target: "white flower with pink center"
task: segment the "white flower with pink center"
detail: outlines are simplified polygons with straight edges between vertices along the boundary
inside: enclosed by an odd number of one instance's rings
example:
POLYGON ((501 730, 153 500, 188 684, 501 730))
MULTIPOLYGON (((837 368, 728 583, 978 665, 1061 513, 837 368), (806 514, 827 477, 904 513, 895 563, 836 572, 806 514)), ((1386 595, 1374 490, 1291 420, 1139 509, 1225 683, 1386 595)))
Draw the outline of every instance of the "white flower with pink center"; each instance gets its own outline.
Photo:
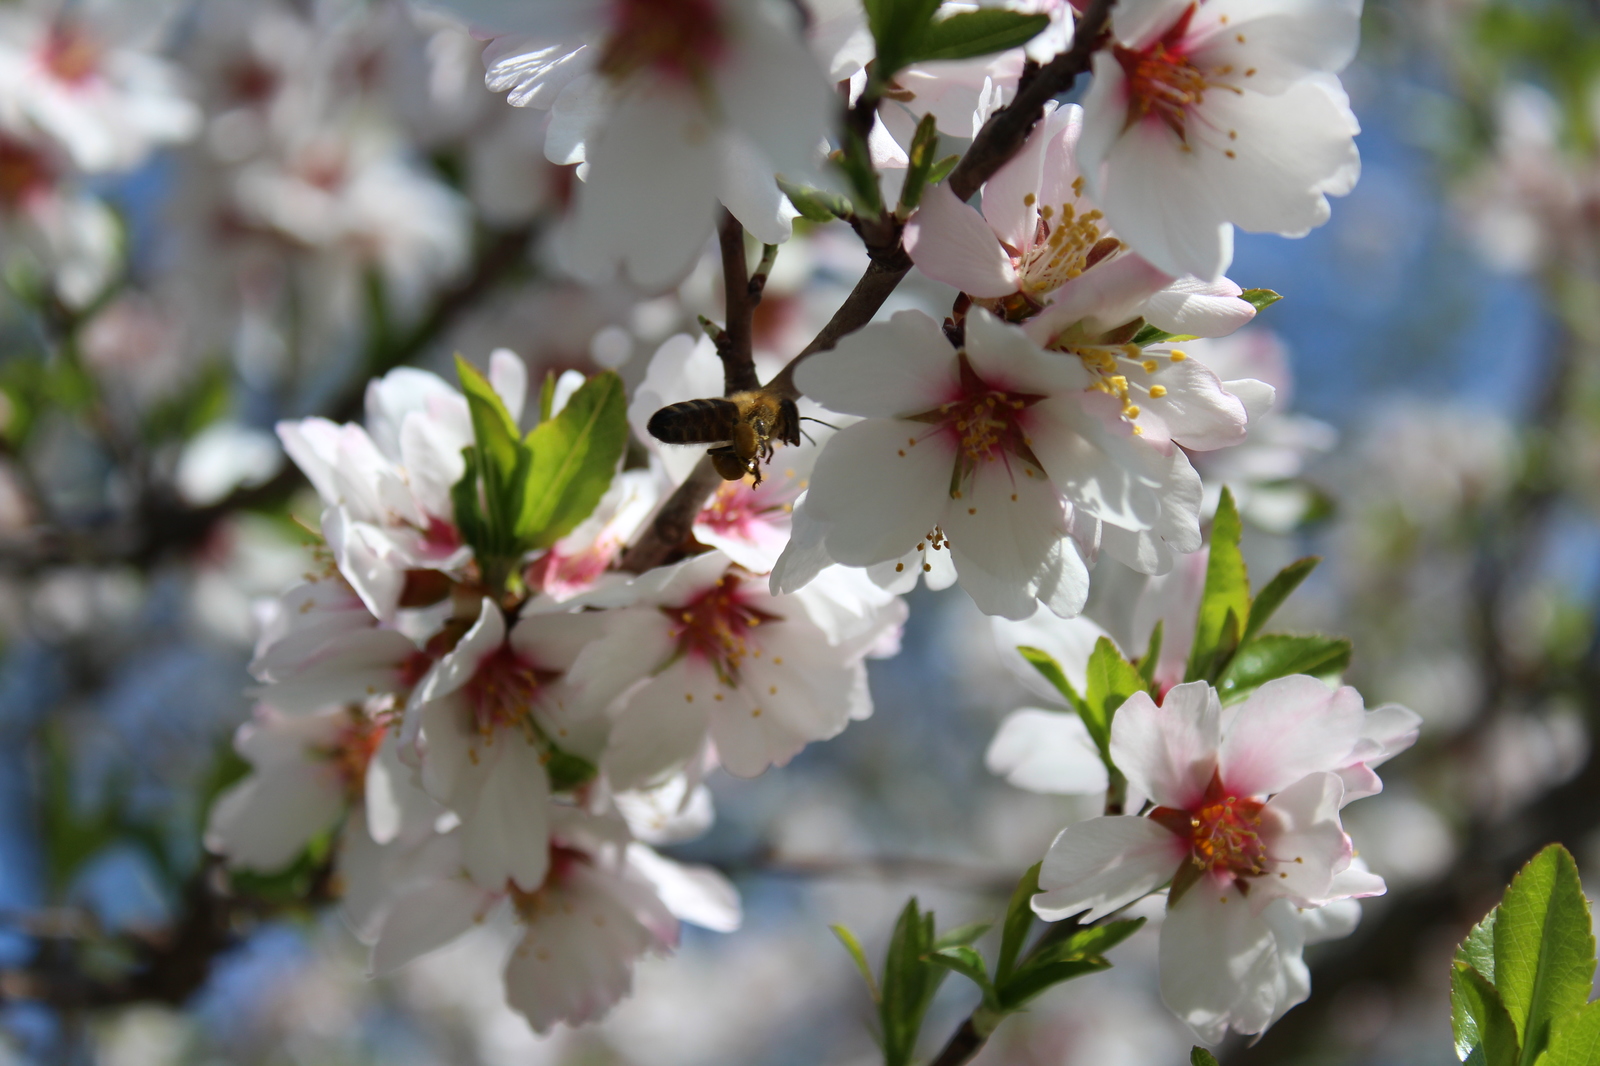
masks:
POLYGON ((210 812, 205 838, 207 849, 226 857, 231 866, 265 872, 280 871, 298 856, 313 838, 335 826, 349 808, 360 804, 366 792, 370 766, 388 728, 387 718, 370 716, 359 708, 335 705, 309 715, 287 715, 264 703, 257 706, 253 720, 239 727, 234 746, 251 765, 252 773, 219 796, 210 812))
MULTIPOLYGON (((474 442, 465 396, 433 373, 402 367, 369 384, 366 396, 366 427, 314 418, 278 423, 277 431, 286 452, 301 469, 323 500, 322 532, 341 572, 376 617, 390 623, 400 606, 408 570, 457 571, 472 558, 455 525, 451 489, 465 472, 462 450, 474 442)), ((488 377, 514 419, 520 418, 526 396, 526 366, 512 353, 502 348, 491 355, 488 377)))
POLYGON ((590 516, 527 567, 523 576, 528 586, 559 602, 581 594, 593 588, 621 557, 627 545, 654 511, 660 499, 660 479, 653 471, 631 470, 618 473, 590 516))
POLYGON ((509 91, 510 102, 552 111, 544 151, 553 163, 586 165, 565 255, 570 266, 584 276, 605 277, 620 269, 645 288, 665 288, 690 270, 711 233, 719 200, 764 244, 788 239, 792 213, 773 176, 814 184, 834 105, 823 70, 809 53, 791 7, 752 0, 624 0, 603 4, 582 0, 516 5, 490 0, 448 0, 446 6, 501 34, 485 51, 490 90, 509 91))
POLYGON ((1329 218, 1328 196, 1348 193, 1359 176, 1359 155, 1353 140, 1359 128, 1335 74, 1353 59, 1359 35, 1360 0, 1331 0, 1313 4, 1228 0, 1129 0, 1112 9, 1113 46, 1096 54, 1077 156, 1089 189, 1120 237, 1150 261, 1172 274, 1217 279, 1231 262, 1233 227, 1300 237, 1329 218))
POLYGON ((602 766, 613 786, 623 789, 659 781, 697 758, 709 740, 722 764, 735 775, 752 777, 774 764, 783 765, 809 742, 830 738, 872 711, 862 660, 896 632, 906 614, 901 601, 860 581, 839 595, 824 583, 795 596, 773 596, 765 581, 734 565, 720 552, 712 551, 646 574, 630 584, 592 594, 588 603, 622 607, 604 614, 605 635, 575 672, 586 685, 597 675, 645 669, 649 679, 623 696, 614 709, 615 721, 602 766))
MULTIPOLYGON (((501 609, 485 597, 477 620, 416 688, 407 708, 401 748, 414 753, 423 789, 460 817, 464 868, 478 885, 495 889, 509 879, 525 889, 538 886, 545 877, 548 854, 548 816, 552 791, 575 787, 552 776, 549 767, 562 771, 572 756, 597 763, 606 740, 606 723, 565 676, 601 630, 600 615, 527 614, 508 629, 501 609)), ((620 688, 630 677, 624 673, 614 681, 620 688)))
POLYGON ((1069 826, 1056 838, 1044 860, 1034 910, 1048 921, 1086 912, 1085 921, 1097 919, 1169 884, 1168 910, 1161 934, 1161 986, 1164 1002, 1207 1042, 1217 1042, 1226 1030, 1259 1034, 1308 991, 1284 978, 1284 930, 1274 928, 1294 919, 1294 908, 1317 908, 1338 900, 1383 893, 1383 881, 1351 863, 1353 850, 1338 813, 1345 800, 1344 775, 1374 747, 1403 744, 1388 709, 1365 713, 1359 694, 1347 687, 1333 690, 1314 678, 1295 676, 1268 682, 1237 707, 1224 712, 1216 692, 1203 682, 1178 685, 1158 705, 1141 691, 1126 701, 1113 718, 1110 754, 1134 793, 1156 804, 1146 816, 1105 816, 1069 826))
MULTIPOLYGON (((1200 482, 1181 447, 1219 447, 1243 437, 1247 414, 1244 404, 1183 355, 1107 343, 1094 319, 1047 320, 1041 338, 1057 350, 1046 351, 1023 331, 976 309, 967 318, 964 349, 956 351, 933 319, 912 311, 868 327, 801 365, 796 380, 801 389, 831 409, 866 417, 829 440, 815 466, 811 487, 797 514, 794 539, 774 572, 774 588, 800 588, 824 561, 936 573, 935 557, 945 552, 961 584, 985 613, 1024 619, 1038 600, 1063 617, 1081 611, 1089 587, 1085 557, 1101 549, 1149 573, 1171 567, 1173 554, 1199 548, 1200 482)), ((1116 287, 1128 288, 1120 262, 1107 268, 1099 290, 1126 304, 1116 287)), ((1131 291, 1145 291, 1137 276, 1131 291)))
POLYGON ((628 838, 625 826, 569 807, 555 811, 544 880, 528 889, 510 883, 488 890, 461 876, 459 830, 435 841, 433 863, 441 872, 402 887, 384 919, 371 955, 372 972, 385 974, 503 914, 513 921, 517 941, 508 954, 504 975, 507 1001, 541 1034, 559 1022, 574 1026, 598 1019, 631 991, 632 965, 645 954, 668 954, 677 946, 681 919, 722 933, 738 929, 742 917, 737 890, 712 868, 679 864, 628 838))
MULTIPOLYGON (((1052 104, 1021 150, 983 185, 982 212, 956 199, 946 184, 927 189, 918 211, 907 224, 905 240, 908 253, 923 273, 959 288, 992 312, 1011 321, 1025 320, 1056 301, 1076 306, 1073 289, 1094 287, 1085 274, 1130 253, 1086 192, 1075 158, 1083 121, 1081 108, 1072 103, 1058 109, 1052 104)), ((1123 311, 1130 319, 1135 316, 1176 335, 1217 336, 1232 332, 1255 317, 1255 307, 1238 298, 1241 288, 1224 278, 1208 284, 1191 278, 1179 281, 1146 269, 1150 289, 1123 311)))

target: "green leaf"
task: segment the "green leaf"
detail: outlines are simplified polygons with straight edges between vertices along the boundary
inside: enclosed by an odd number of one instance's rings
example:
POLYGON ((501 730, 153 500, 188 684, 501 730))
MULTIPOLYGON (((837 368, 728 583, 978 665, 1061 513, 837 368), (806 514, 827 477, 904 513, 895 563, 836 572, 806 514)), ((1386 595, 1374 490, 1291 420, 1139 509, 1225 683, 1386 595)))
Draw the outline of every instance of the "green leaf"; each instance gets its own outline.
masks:
POLYGON ((836 219, 852 217, 855 208, 847 198, 824 190, 794 184, 778 178, 778 185, 800 214, 809 221, 820 223, 830 222, 836 219))
POLYGON ((1058 663, 1050 654, 1039 649, 1027 646, 1017 646, 1019 654, 1055 687, 1070 706, 1081 713, 1085 713, 1082 699, 1058 663))
POLYGON ((1139 672, 1146 688, 1153 690, 1155 685, 1154 674, 1159 662, 1164 639, 1164 620, 1158 619, 1152 630, 1145 654, 1140 659, 1138 665, 1139 672))
POLYGON ((557 378, 554 371, 548 371, 541 386, 539 401, 539 422, 542 423, 552 418, 557 378))
POLYGON ((527 486, 514 530, 519 550, 549 547, 589 516, 610 485, 627 442, 628 429, 622 382, 614 372, 606 371, 590 379, 574 394, 559 414, 537 426, 526 438, 531 454, 527 486))
POLYGON ((993 922, 973 922, 954 928, 938 936, 932 944, 935 949, 958 946, 969 946, 984 935, 992 926, 993 922))
POLYGON ((1215 1056, 1208 1050, 1199 1046, 1193 1046, 1191 1051, 1190 1060, 1191 1066, 1219 1066, 1215 1056))
POLYGON ((905 217, 916 208, 934 162, 934 154, 940 141, 934 115, 930 113, 923 117, 916 128, 908 155, 908 164, 905 174, 900 197, 901 217, 905 217))
POLYGON ((876 61, 873 66, 874 78, 886 83, 898 70, 914 61, 910 58, 942 0, 863 0, 876 50, 876 61))
POLYGON ((1224 486, 1213 523, 1206 577, 1193 645, 1185 679, 1215 681, 1237 648, 1244 626, 1250 615, 1250 600, 1248 575, 1239 547, 1242 525, 1230 490, 1224 486))
POLYGON ((994 53, 1022 46, 1049 26, 1049 16, 1042 14, 1025 14, 998 8, 983 8, 960 13, 931 22, 916 42, 906 63, 940 60, 960 60, 994 53))
POLYGON ((1600 999, 1557 1020, 1552 1030, 1547 1056, 1539 1066, 1593 1066, 1600 1061, 1600 999))
POLYGON ((1282 296, 1273 290, 1261 288, 1243 290, 1239 298, 1252 305, 1259 312, 1281 300, 1282 296))
POLYGON ((936 162, 930 169, 926 182, 931 185, 940 183, 951 173, 960 160, 960 155, 953 154, 945 157, 936 162))
POLYGON ((460 531, 463 539, 479 556, 487 556, 491 547, 488 524, 480 499, 480 464, 478 451, 474 446, 462 450, 465 465, 463 475, 451 489, 452 506, 457 527, 460 531))
POLYGON ((553 792, 564 792, 571 791, 593 780, 599 772, 595 764, 584 758, 550 745, 545 752, 545 768, 549 778, 550 787, 553 792))
POLYGON ((503 402, 485 377, 461 356, 456 355, 457 370, 468 405, 474 432, 476 463, 469 462, 469 474, 475 471, 474 482, 482 487, 481 507, 482 523, 480 539, 468 541, 481 561, 502 560, 515 554, 513 524, 523 505, 528 458, 521 445, 517 428, 503 402))
POLYGON ((1249 608, 1248 621, 1240 644, 1247 644, 1256 636, 1278 608, 1315 568, 1321 562, 1320 557, 1308 556, 1286 566, 1267 583, 1254 598, 1249 608))
POLYGON ((879 177, 872 163, 865 140, 855 130, 847 130, 843 147, 839 152, 834 153, 833 157, 850 183, 855 203, 863 214, 874 217, 881 214, 883 205, 879 177))
POLYGON ((1469 965, 1456 961, 1451 976, 1451 1004, 1456 1053, 1461 1060, 1474 1066, 1516 1066, 1519 1051, 1516 1029, 1496 989, 1483 975, 1469 965))
POLYGON ((996 983, 1004 983, 1012 972, 1035 916, 1031 908, 1031 898, 1040 892, 1038 877, 1043 862, 1035 864, 1027 870, 1019 881, 1010 899, 1002 929, 1002 941, 995 971, 996 983))
POLYGON ((933 949, 933 915, 920 912, 914 896, 902 911, 891 939, 883 973, 880 1017, 883 1033, 885 1066, 905 1066, 911 1061, 926 1009, 948 971, 925 958, 933 949))
POLYGON ((852 931, 841 924, 834 924, 829 927, 851 956, 868 987, 872 999, 876 1003, 881 1002, 881 994, 862 945, 852 931))
POLYGON ((1554 1020, 1585 1005, 1595 969, 1595 945, 1588 908, 1574 859, 1561 845, 1549 845, 1522 868, 1506 891, 1494 929, 1495 984, 1521 1040, 1520 1066, 1530 1066, 1546 1048, 1554 1020))
POLYGON ((1069 954, 1102 955, 1128 938, 1144 926, 1146 919, 1141 917, 1133 919, 1123 919, 1081 929, 1065 940, 1059 942, 1062 949, 1069 954))
POLYGON ((1455 961, 1472 967, 1492 983, 1495 979, 1494 958, 1494 929, 1499 909, 1498 905, 1470 930, 1467 937, 1458 948, 1455 961))
POLYGON ((1083 719, 1088 730, 1108 768, 1113 769, 1109 749, 1111 722, 1116 711, 1131 695, 1144 689, 1144 682, 1138 670, 1126 661, 1108 637, 1099 637, 1088 663, 1083 719))
POLYGON ((1314 635, 1269 634, 1260 636, 1238 651, 1216 685, 1225 703, 1242 698, 1268 681, 1295 674, 1306 674, 1326 679, 1335 678, 1349 666, 1352 649, 1351 641, 1343 638, 1314 635))
POLYGON ((981 991, 986 1003, 993 1005, 995 1001, 994 989, 989 980, 984 962, 980 954, 969 946, 952 946, 935 950, 925 957, 932 963, 958 973, 972 981, 981 991))
POLYGON ((1069 960, 1025 967, 1012 976, 999 993, 1002 1008, 1009 1011, 1018 1009, 1054 985, 1088 974, 1110 969, 1112 964, 1106 959, 1096 956, 1087 956, 1069 960))

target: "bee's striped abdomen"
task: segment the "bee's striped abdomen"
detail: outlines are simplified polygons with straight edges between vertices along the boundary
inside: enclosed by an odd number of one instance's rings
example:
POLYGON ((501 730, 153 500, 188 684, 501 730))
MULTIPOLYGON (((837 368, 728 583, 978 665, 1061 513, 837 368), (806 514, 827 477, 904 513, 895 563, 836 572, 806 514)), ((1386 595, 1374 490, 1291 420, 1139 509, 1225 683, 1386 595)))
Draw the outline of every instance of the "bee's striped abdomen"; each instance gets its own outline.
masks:
POLYGON ((652 415, 647 425, 649 433, 661 442, 678 444, 719 443, 729 439, 739 416, 738 406, 730 400, 723 398, 702 398, 675 403, 662 408, 652 415))

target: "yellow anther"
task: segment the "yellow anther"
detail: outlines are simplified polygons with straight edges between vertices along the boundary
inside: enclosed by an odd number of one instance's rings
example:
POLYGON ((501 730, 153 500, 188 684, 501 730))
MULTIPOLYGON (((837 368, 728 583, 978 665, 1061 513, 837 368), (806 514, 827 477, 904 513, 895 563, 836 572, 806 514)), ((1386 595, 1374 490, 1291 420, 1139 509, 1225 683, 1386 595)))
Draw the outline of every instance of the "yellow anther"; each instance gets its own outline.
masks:
POLYGON ((1161 398, 1167 394, 1167 389, 1161 385, 1152 385, 1149 390, 1149 395, 1153 398, 1161 398))

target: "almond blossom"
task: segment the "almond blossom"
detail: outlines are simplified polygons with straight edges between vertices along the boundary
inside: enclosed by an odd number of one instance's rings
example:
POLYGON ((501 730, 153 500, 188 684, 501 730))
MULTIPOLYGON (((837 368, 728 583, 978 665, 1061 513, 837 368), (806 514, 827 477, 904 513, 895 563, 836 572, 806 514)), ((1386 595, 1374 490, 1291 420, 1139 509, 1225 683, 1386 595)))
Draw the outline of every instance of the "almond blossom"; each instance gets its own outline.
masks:
POLYGON ((604 636, 589 650, 580 671, 586 685, 595 677, 644 668, 648 680, 623 696, 614 709, 615 723, 601 766, 615 787, 626 788, 654 781, 696 759, 710 741, 721 764, 736 775, 750 777, 788 761, 808 743, 838 735, 850 721, 871 715, 863 658, 882 648, 906 617, 902 601, 845 572, 833 571, 814 588, 792 596, 773 596, 766 583, 713 550, 574 602, 621 608, 606 614, 604 636))
MULTIPOLYGON (((418 685, 406 709, 400 746, 419 765, 421 787, 461 819, 462 862, 469 876, 480 886, 496 890, 509 879, 526 890, 539 886, 547 873, 549 797, 583 782, 573 768, 587 765, 589 777, 606 743, 605 722, 567 676, 586 646, 601 634, 600 615, 527 614, 508 627, 500 607, 485 597, 475 621, 418 685)), ((630 676, 619 671, 619 687, 630 676)))
POLYGON ((1161 986, 1164 1002, 1206 1042, 1218 1042, 1227 1029, 1258 1034, 1309 993, 1309 985, 1286 979, 1284 957, 1298 954, 1293 911, 1384 892, 1383 880, 1352 864, 1353 849, 1338 816, 1345 799, 1344 771, 1377 748, 1399 750, 1412 739, 1396 729, 1410 714, 1399 709, 1365 712, 1359 694, 1347 687, 1333 690, 1314 678, 1295 676, 1268 682, 1226 714, 1215 691, 1202 681, 1173 687, 1159 706, 1141 691, 1122 704, 1112 722, 1111 755, 1131 789, 1156 804, 1147 816, 1110 815, 1067 826, 1044 859, 1034 911, 1049 921, 1081 913, 1092 922, 1170 883, 1168 910, 1161 934, 1161 986))
MULTIPOLYGON (((1076 288, 1095 288, 1085 274, 1131 253, 1112 230, 1102 210, 1088 196, 1075 159, 1083 123, 1083 110, 1074 103, 1056 109, 1053 102, 1022 148, 983 186, 982 213, 958 200, 944 183, 927 190, 905 233, 907 251, 923 273, 957 287, 997 315, 1019 322, 1058 300, 1072 306, 1076 288)), ((1241 289, 1226 279, 1208 283, 1193 279, 1164 278, 1148 266, 1143 272, 1152 287, 1137 310, 1147 322, 1172 334, 1210 337, 1230 333, 1254 318, 1255 308, 1239 298, 1241 289)))
POLYGON ((1090 192, 1120 236, 1145 258, 1172 274, 1217 279, 1232 260, 1233 227, 1299 237, 1328 220, 1327 197, 1348 194, 1359 174, 1359 156, 1353 140, 1359 128, 1335 74, 1353 59, 1359 34, 1360 0, 1295 5, 1239 3, 1235 0, 1141 0, 1117 4, 1112 11, 1113 46, 1096 54, 1077 156, 1090 192))
POLYGON ((507 1001, 541 1034, 559 1022, 575 1026, 597 1019, 631 991, 633 963, 646 954, 669 954, 678 943, 680 919, 723 933, 738 929, 742 918, 736 890, 712 868, 678 864, 629 839, 626 827, 615 817, 594 816, 572 807, 554 812, 545 877, 529 889, 510 883, 488 890, 459 875, 460 831, 447 834, 433 843, 435 876, 417 877, 401 889, 382 922, 370 961, 374 974, 385 974, 485 923, 509 916, 517 937, 503 969, 507 1001))
POLYGON ((1036 600, 1065 618, 1082 610, 1088 590, 1087 560, 1101 549, 1148 573, 1170 568, 1174 553, 1198 549, 1200 482, 1181 447, 1220 447, 1243 438, 1249 413, 1243 402, 1183 354, 1108 343, 1086 311, 1111 307, 1112 322, 1150 293, 1137 259, 1127 259, 1136 276, 1131 286, 1120 263, 1107 268, 1093 294, 1084 289, 1061 316, 1054 309, 1030 322, 1028 334, 976 309, 966 320, 966 347, 957 352, 930 317, 903 311, 884 324, 871 325, 802 365, 795 380, 804 391, 830 408, 868 419, 839 432, 824 449, 796 523, 796 534, 774 574, 774 588, 800 588, 823 559, 861 567, 884 562, 934 573, 928 552, 948 551, 959 581, 983 611, 1011 618, 1028 617, 1036 600), (1041 337, 1054 351, 1043 350, 1031 337, 1041 337))
POLYGON ((778 243, 789 237, 792 212, 773 176, 813 183, 833 106, 824 74, 802 40, 791 9, 754 0, 628 0, 608 5, 572 0, 520 7, 490 0, 451 0, 447 6, 499 36, 485 50, 486 84, 514 104, 552 111, 544 149, 551 162, 586 166, 565 256, 579 275, 605 278, 621 270, 644 288, 663 288, 689 271, 712 230, 719 199, 761 242, 778 243))
POLYGON ((150 27, 147 10, 139 14, 147 20, 143 27, 103 6, 47 2, 14 5, 0 13, 0 127, 24 138, 40 132, 60 145, 77 169, 88 172, 124 171, 140 164, 157 146, 187 140, 200 130, 201 111, 186 95, 179 73, 162 59, 141 48, 128 46, 128 37, 150 27))
MULTIPOLYGON (((450 491, 466 469, 460 452, 474 441, 465 397, 435 374, 403 367, 369 384, 366 396, 366 427, 314 418, 278 423, 277 431, 287 453, 306 475, 323 500, 322 530, 341 573, 379 620, 392 621, 399 608, 409 570, 456 571, 472 558, 456 527, 450 491)), ((489 377, 514 419, 520 417, 526 395, 526 368, 515 355, 502 348, 490 356, 489 377)))

